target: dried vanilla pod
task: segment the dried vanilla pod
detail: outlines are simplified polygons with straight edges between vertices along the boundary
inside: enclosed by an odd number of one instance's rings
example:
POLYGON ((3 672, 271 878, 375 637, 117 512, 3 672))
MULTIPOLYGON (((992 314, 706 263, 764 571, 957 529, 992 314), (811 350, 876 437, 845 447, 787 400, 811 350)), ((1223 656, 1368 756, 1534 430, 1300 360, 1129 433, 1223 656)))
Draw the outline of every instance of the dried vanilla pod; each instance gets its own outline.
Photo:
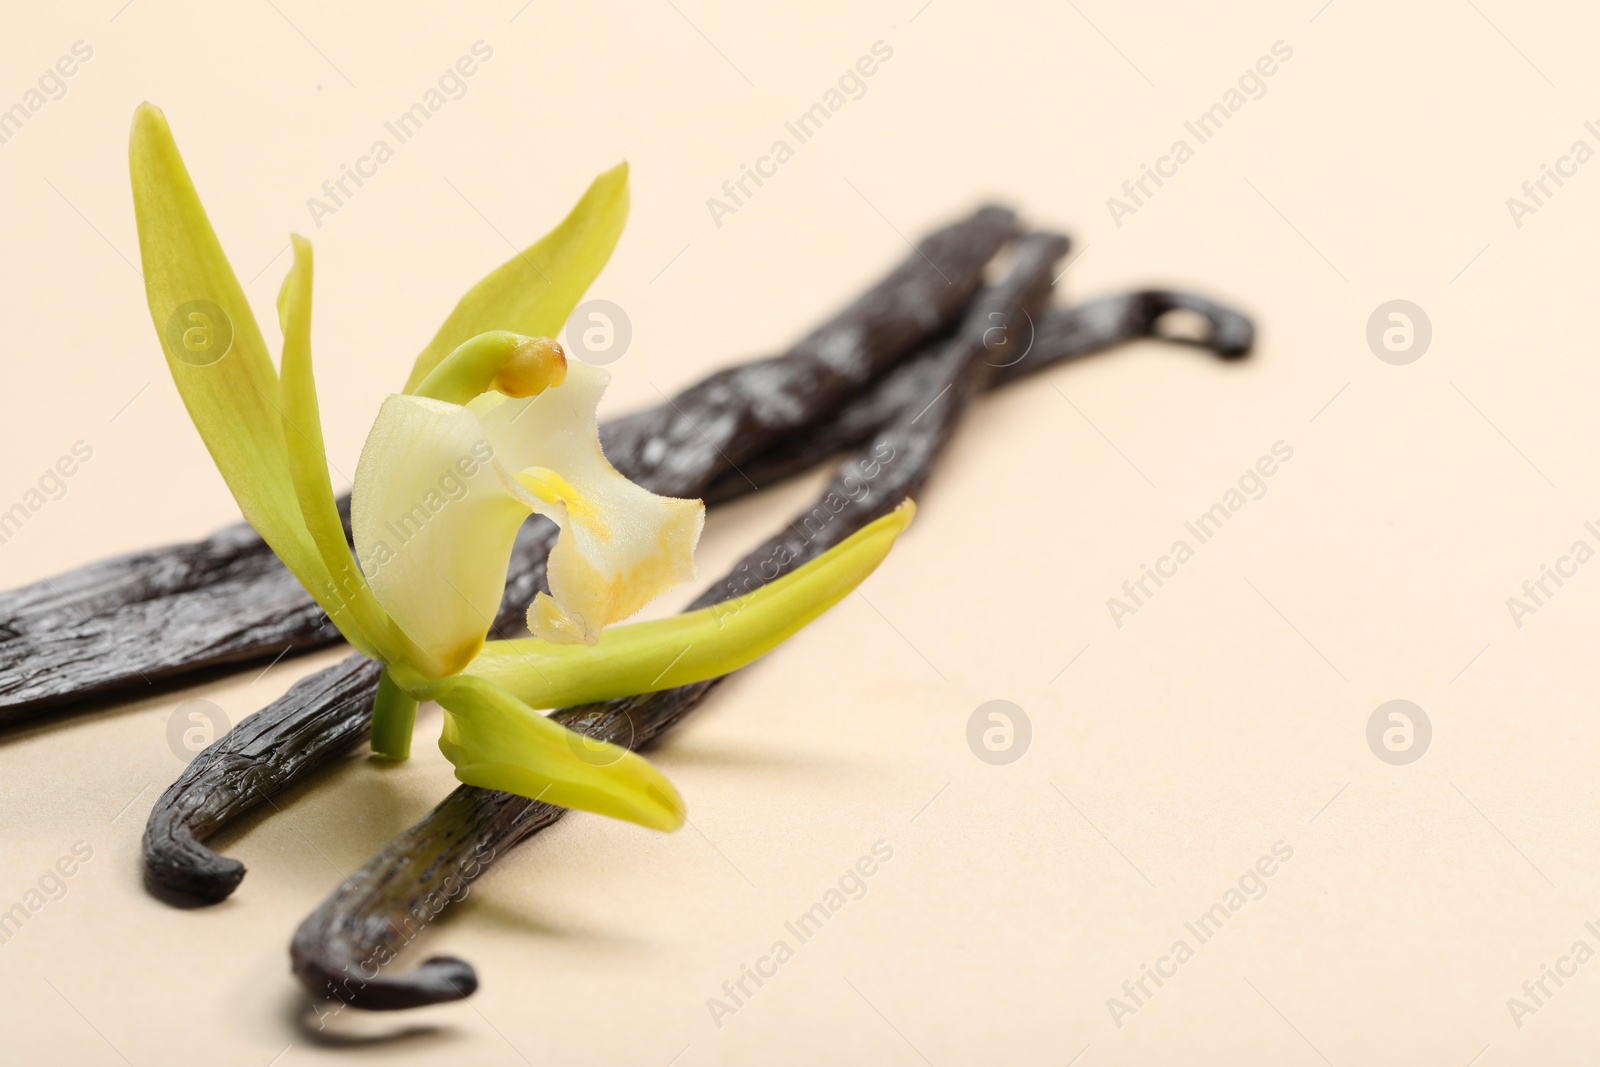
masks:
MULTIPOLYGON (((239 523, 198 542, 166 546, 107 559, 0 594, 0 726, 22 722, 70 704, 143 692, 217 667, 269 660, 339 642, 340 634, 250 527, 239 523)), ((904 357, 957 318, 981 283, 985 266, 1016 229, 1012 211, 990 205, 930 234, 889 273, 784 354, 717 373, 661 405, 611 422, 602 431, 608 455, 621 474, 662 494, 696 496, 680 487, 704 483, 742 456, 755 455, 774 439, 826 416, 870 378, 904 357), (726 452, 709 449, 696 426, 704 427, 726 452)), ((499 622, 513 626, 542 580, 542 567, 555 533, 547 523, 535 521, 519 535, 499 622)), ((348 496, 339 501, 348 524, 348 496)))
MULTIPOLYGON (((243 866, 199 844, 234 818, 366 740, 376 671, 358 654, 303 681, 251 719, 264 739, 278 734, 299 739, 283 751, 295 755, 292 766, 271 743, 260 746, 251 764, 233 756, 213 764, 203 752, 153 809, 145 838, 146 871, 155 884, 211 902, 224 900, 243 877, 243 866), (344 694, 349 683, 366 679, 365 702, 357 691, 327 707, 328 694, 344 694), (241 788, 235 780, 246 776, 253 788, 241 788)), ((1194 294, 1152 289, 1117 295, 1043 313, 1024 354, 985 355, 994 366, 985 388, 1135 339, 1160 336, 1162 318, 1177 308, 1198 313, 1210 327, 1197 343, 1229 359, 1248 353, 1254 334, 1248 317, 1194 294)), ((776 443, 769 452, 744 465, 745 472, 764 487, 870 439, 902 413, 916 414, 940 388, 939 344, 898 366, 848 403, 832 419, 776 443)), ((726 502, 752 491, 751 481, 733 471, 718 478, 705 495, 708 503, 726 502)), ((514 574, 508 588, 517 587, 523 603, 542 582, 543 555, 514 574)), ((535 519, 520 534, 516 559, 528 558, 554 527, 535 519)))
MULTIPOLYGON (((410 941, 452 903, 465 897, 469 883, 518 843, 559 820, 568 810, 544 802, 464 785, 345 880, 297 929, 290 948, 293 971, 312 995, 368 1010, 397 1010, 463 998, 477 990, 477 976, 469 963, 454 956, 432 956, 413 971, 390 973, 389 968, 410 941)), ((920 490, 948 439, 997 360, 1014 353, 990 332, 997 321, 1015 321, 1040 311, 1049 298, 1055 264, 1067 252, 1067 239, 1043 232, 1022 238, 1007 278, 981 291, 956 334, 931 356, 939 370, 916 406, 907 408, 864 449, 849 460, 813 506, 745 558, 690 606, 689 611, 736 598, 809 562, 920 490)), ((700 703, 722 678, 654 693, 555 711, 553 717, 574 730, 633 750, 646 746, 700 703)))

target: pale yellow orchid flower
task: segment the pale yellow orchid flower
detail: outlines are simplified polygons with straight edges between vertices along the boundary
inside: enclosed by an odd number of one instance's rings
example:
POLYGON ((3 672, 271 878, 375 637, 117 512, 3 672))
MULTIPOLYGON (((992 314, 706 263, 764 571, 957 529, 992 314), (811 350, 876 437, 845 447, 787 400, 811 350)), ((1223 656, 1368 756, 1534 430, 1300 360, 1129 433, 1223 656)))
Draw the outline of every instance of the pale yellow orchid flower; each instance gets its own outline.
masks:
POLYGON ((280 369, 274 367, 248 303, 213 231, 160 110, 144 104, 134 116, 130 164, 148 302, 171 372, 189 414, 242 512, 355 648, 385 665, 374 709, 373 751, 399 759, 408 755, 417 701, 436 700, 446 711, 441 747, 461 780, 671 830, 683 822, 683 800, 647 761, 624 749, 583 739, 535 710, 657 690, 723 675, 764 654, 838 601, 879 564, 914 512, 908 503, 804 567, 722 608, 605 630, 693 572, 693 552, 704 517, 700 502, 659 497, 621 477, 600 452, 595 412, 608 375, 593 367, 567 364, 553 336, 608 258, 627 215, 626 166, 602 174, 557 229, 480 281, 461 301, 414 365, 406 391, 385 400, 357 465, 351 508, 355 554, 346 540, 330 482, 311 363, 312 256, 309 241, 293 237, 293 264, 277 300, 284 342, 280 369), (548 516, 562 528, 547 565, 551 592, 535 598, 527 616, 534 638, 484 642, 502 598, 512 540, 532 512, 548 516))

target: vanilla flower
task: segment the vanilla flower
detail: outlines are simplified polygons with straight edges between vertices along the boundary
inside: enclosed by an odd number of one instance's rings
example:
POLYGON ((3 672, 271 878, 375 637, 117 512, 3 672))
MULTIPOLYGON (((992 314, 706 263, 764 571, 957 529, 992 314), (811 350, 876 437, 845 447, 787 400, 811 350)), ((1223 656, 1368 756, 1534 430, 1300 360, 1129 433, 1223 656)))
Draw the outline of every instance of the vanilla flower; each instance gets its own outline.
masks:
POLYGON ((477 655, 500 603, 513 539, 529 513, 543 514, 562 528, 546 568, 551 594, 539 593, 527 614, 533 634, 556 643, 595 643, 603 627, 637 612, 651 598, 694 575, 693 552, 704 520, 701 502, 659 497, 625 479, 605 460, 598 441, 597 406, 609 377, 605 371, 582 364, 568 366, 558 344, 508 333, 488 333, 462 346, 421 383, 415 395, 393 394, 384 403, 366 441, 355 475, 351 512, 355 547, 375 596, 392 620, 426 652, 437 674, 458 673, 477 655), (461 498, 440 500, 437 489, 453 477, 461 498))
POLYGON ((384 665, 374 709, 372 749, 391 758, 407 757, 418 701, 436 700, 446 712, 441 747, 462 781, 673 830, 683 822, 683 800, 651 764, 625 749, 581 737, 535 710, 675 687, 728 673, 769 651, 842 598, 880 563, 915 511, 908 502, 809 564, 726 606, 606 630, 691 575, 704 512, 701 502, 660 497, 628 481, 607 462, 599 446, 596 412, 608 375, 584 364, 568 365, 553 336, 607 260, 627 217, 626 165, 601 175, 560 226, 470 289, 416 362, 405 392, 386 399, 361 451, 351 502, 352 554, 331 487, 311 362, 312 253, 309 241, 292 237, 293 263, 277 300, 284 350, 275 368, 247 301, 203 210, 161 111, 146 104, 136 112, 129 157, 148 302, 173 378, 196 428, 245 516, 355 648, 384 665), (529 606, 530 639, 485 641, 504 592, 511 547, 519 526, 535 512, 561 527, 548 564, 549 589, 529 606))

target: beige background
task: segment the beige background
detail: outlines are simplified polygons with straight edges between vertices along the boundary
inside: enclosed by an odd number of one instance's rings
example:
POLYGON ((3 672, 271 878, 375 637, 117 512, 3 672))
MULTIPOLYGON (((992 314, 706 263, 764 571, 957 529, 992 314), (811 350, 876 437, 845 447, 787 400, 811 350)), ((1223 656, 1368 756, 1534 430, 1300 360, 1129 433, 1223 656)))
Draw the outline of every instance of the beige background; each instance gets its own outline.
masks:
MULTIPOLYGON (((7 587, 120 551, 200 535, 236 517, 166 380, 143 300, 125 162, 126 128, 140 99, 161 103, 266 329, 292 229, 316 240, 318 376, 334 465, 351 472, 369 419, 461 290, 557 219, 593 174, 625 157, 634 165, 634 217, 595 293, 628 309, 636 334, 607 400, 613 412, 651 403, 717 366, 779 348, 903 255, 904 241, 988 195, 1074 234, 1082 255, 1061 283, 1073 299, 1158 281, 1200 288, 1256 314, 1261 344, 1242 367, 1150 343, 1041 376, 978 405, 924 499, 918 524, 865 589, 696 713, 657 757, 687 798, 692 826, 673 836, 576 816, 502 862, 414 953, 455 952, 477 964, 484 987, 470 1002, 399 1016, 339 1015, 319 1031, 286 967, 289 933, 340 878, 451 788, 428 715, 412 762, 386 773, 357 757, 221 843, 251 868, 237 897, 209 911, 172 911, 139 888, 138 837, 154 797, 180 770, 164 728, 183 700, 212 699, 236 721, 342 653, 331 652, 7 734, 0 748, 0 907, 18 900, 80 839, 94 857, 0 954, 5 1062, 304 1064, 340 1061, 689 1065, 757 1062, 1479 1064, 1590 1062, 1600 1030, 1600 962, 1586 965, 1518 1028, 1506 1003, 1600 919, 1600 730, 1594 715, 1600 564, 1587 565, 1519 629, 1505 602, 1600 519, 1592 303, 1600 164, 1587 165, 1518 229, 1505 203, 1598 119, 1592 12, 1481 0, 1213 5, 826 3, 772 10, 709 0, 400 6, 96 0, 13 11, 0 42, 0 105, 8 106, 80 39, 94 56, 0 153, 5 388, 0 396, 0 503, 9 506, 79 439, 95 456, 0 553, 7 587), (1120 629, 1104 603, 1280 439, 1295 453, 1254 501, 1120 629), (854 901, 720 1029, 705 1004, 879 839, 895 854, 854 901), (880 39, 894 57, 745 207, 716 227, 704 203, 880 39), (305 203, 480 39, 494 57, 347 205, 315 227, 305 203), (1280 39, 1294 56, 1144 207, 1115 226, 1105 203, 1280 39), (1106 1004, 1278 840, 1294 857, 1120 1029, 1106 1004), (1394 297, 1416 301, 1433 321, 1433 346, 1409 367, 1379 362, 1363 337, 1372 310, 1394 297), (1032 748, 1009 767, 980 763, 964 740, 969 714, 991 698, 1015 701, 1032 720, 1032 748), (1435 739, 1412 766, 1381 763, 1364 740, 1372 710, 1399 697, 1426 709, 1435 739)), ((701 573, 710 578, 810 498, 821 476, 715 512, 706 530, 701 573)))

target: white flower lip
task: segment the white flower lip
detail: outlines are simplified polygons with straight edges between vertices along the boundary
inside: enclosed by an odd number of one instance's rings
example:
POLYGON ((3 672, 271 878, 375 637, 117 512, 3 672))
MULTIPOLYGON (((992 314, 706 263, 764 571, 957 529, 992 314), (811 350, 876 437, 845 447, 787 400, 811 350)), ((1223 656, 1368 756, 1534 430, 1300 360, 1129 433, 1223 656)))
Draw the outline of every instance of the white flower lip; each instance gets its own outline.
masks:
POLYGON ((533 397, 515 400, 490 392, 464 406, 400 394, 387 398, 363 448, 351 499, 355 550, 377 600, 412 641, 434 661, 427 668, 442 675, 459 670, 477 654, 498 610, 516 530, 531 512, 547 516, 562 528, 546 569, 551 592, 538 594, 527 617, 534 635, 556 643, 595 643, 603 627, 632 615, 651 599, 694 575, 693 554, 704 521, 701 502, 657 496, 624 478, 604 457, 599 444, 596 409, 609 377, 602 369, 572 363, 564 382, 533 397))

